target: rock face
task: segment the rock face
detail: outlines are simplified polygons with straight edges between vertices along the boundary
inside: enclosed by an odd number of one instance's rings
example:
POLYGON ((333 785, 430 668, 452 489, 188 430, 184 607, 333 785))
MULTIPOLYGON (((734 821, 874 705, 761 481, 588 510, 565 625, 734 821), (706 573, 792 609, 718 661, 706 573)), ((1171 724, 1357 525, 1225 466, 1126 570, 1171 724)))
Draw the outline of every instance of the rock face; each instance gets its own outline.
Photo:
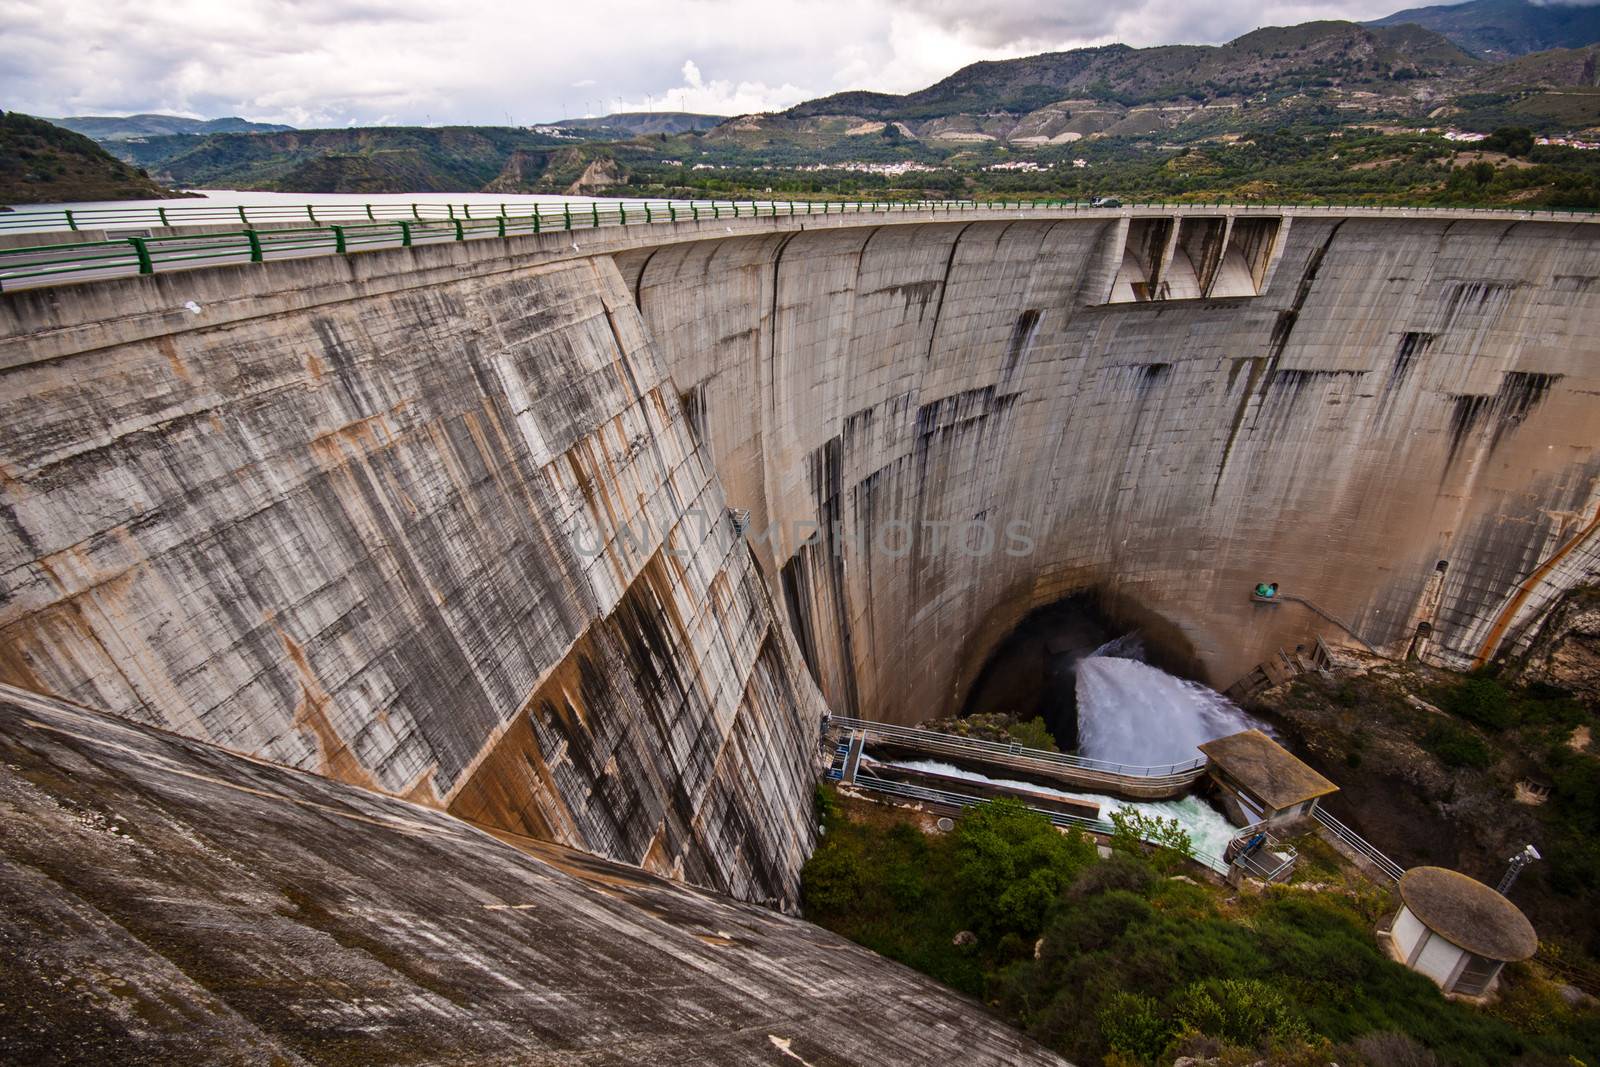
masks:
POLYGON ((499 839, 440 813, 305 774, 279 769, 113 719, 0 690, 0 1057, 5 1063, 480 1064, 574 1065, 675 1064, 907 1064, 1061 1065, 1060 1061, 962 996, 808 923, 651 877, 640 870, 509 835, 499 839))
POLYGON ((581 175, 566 191, 568 195, 595 195, 626 180, 620 166, 614 159, 607 158, 596 160, 588 164, 581 175))
POLYGON ((1530 643, 1525 658, 1513 667, 1516 675, 1523 682, 1547 684, 1565 690, 1591 703, 1600 704, 1600 587, 1586 586, 1572 591, 1546 616, 1530 643))
POLYGON ((822 708, 911 723, 955 710, 991 650, 1030 609, 1087 590, 1128 622, 1161 620, 1223 686, 1271 652, 1339 629, 1302 603, 1252 604, 1253 584, 1273 580, 1380 646, 1404 650, 1427 621, 1429 659, 1456 666, 1527 641, 1530 621, 1597 569, 1600 224, 1302 211, 1282 218, 983 211, 712 220, 445 244, 7 293, 0 312, 0 680, 738 895, 791 903, 812 837, 810 794, 822 708))

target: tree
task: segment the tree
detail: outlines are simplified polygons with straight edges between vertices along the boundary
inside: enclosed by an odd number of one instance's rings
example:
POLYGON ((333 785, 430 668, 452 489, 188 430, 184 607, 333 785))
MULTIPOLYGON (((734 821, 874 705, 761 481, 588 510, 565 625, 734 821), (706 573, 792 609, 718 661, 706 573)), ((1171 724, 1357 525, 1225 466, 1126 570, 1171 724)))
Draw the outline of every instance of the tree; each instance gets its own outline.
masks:
POLYGON ((1079 832, 1060 833, 1048 819, 1012 798, 1003 798, 975 807, 963 817, 956 833, 957 890, 970 927, 981 936, 992 938, 1006 933, 1033 936, 1040 930, 1049 911, 1076 874, 1096 858, 1095 845, 1079 832))
POLYGON ((1146 815, 1132 808, 1121 808, 1109 814, 1114 830, 1111 839, 1112 850, 1137 856, 1144 853, 1147 845, 1154 846, 1155 851, 1151 858, 1152 866, 1161 871, 1169 871, 1178 868, 1184 860, 1193 858, 1195 852, 1191 836, 1175 819, 1146 815))
POLYGON ((1495 129, 1480 145, 1483 150, 1499 152, 1512 157, 1524 157, 1530 154, 1534 146, 1535 141, 1533 132, 1527 128, 1503 126, 1495 129))

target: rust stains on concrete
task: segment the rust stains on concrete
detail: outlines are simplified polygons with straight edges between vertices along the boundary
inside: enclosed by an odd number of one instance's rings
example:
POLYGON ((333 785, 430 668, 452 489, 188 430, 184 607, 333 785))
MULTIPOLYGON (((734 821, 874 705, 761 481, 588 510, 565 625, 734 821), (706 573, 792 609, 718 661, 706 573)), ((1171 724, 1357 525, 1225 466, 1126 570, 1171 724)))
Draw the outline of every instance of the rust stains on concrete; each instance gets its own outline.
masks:
POLYGON ((332 699, 317 679, 302 647, 274 622, 273 626, 300 681, 301 697, 295 707, 292 722, 296 728, 307 731, 314 740, 317 748, 320 773, 341 782, 376 789, 378 784, 340 736, 331 719, 332 699))

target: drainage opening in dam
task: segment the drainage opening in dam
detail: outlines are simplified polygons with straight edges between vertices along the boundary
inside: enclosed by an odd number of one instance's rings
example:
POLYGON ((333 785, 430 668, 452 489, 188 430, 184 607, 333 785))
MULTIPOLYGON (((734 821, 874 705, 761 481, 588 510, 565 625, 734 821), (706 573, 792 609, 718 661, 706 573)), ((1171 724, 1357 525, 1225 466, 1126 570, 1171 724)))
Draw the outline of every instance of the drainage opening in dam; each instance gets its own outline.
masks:
POLYGON ((1184 635, 1168 622, 1124 603, 1112 603, 1094 594, 1078 594, 1031 611, 993 650, 970 691, 961 716, 1000 713, 1025 721, 1039 717, 1061 750, 1120 762, 1148 764, 1193 758, 1192 744, 1221 734, 1200 735, 1215 729, 1241 729, 1246 716, 1224 698, 1198 682, 1200 667, 1184 635), (1156 735, 1140 737, 1137 730, 1155 728, 1156 735))

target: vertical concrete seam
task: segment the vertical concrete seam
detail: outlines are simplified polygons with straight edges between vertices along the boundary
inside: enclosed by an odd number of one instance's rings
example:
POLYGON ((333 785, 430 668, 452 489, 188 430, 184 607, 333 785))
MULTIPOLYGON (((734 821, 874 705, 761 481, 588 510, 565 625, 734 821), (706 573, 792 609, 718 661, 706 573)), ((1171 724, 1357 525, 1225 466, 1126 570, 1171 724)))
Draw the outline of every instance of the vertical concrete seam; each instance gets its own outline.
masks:
POLYGON ((774 372, 778 339, 778 297, 780 285, 781 262, 788 244, 796 237, 806 230, 802 229, 790 234, 780 243, 773 256, 772 293, 769 311, 769 337, 767 382, 769 387, 767 391, 769 403, 769 411, 775 411, 775 376, 774 372))
POLYGON ((1211 501, 1214 505, 1231 456, 1231 452, 1243 423, 1255 385, 1259 380, 1263 399, 1271 383, 1273 372, 1292 334, 1300 313, 1319 272, 1323 261, 1335 238, 1346 220, 1341 219, 1333 225, 1323 243, 1309 258, 1291 307, 1281 314, 1280 322, 1283 327, 1263 365, 1258 358, 1253 364, 1251 373, 1239 402, 1214 482, 1211 501))
POLYGON ((954 260, 959 243, 967 230, 976 223, 967 223, 960 228, 951 244, 943 279, 940 288, 938 301, 935 307, 935 315, 930 329, 928 345, 925 362, 931 362, 938 331, 942 309, 947 291, 954 260))

